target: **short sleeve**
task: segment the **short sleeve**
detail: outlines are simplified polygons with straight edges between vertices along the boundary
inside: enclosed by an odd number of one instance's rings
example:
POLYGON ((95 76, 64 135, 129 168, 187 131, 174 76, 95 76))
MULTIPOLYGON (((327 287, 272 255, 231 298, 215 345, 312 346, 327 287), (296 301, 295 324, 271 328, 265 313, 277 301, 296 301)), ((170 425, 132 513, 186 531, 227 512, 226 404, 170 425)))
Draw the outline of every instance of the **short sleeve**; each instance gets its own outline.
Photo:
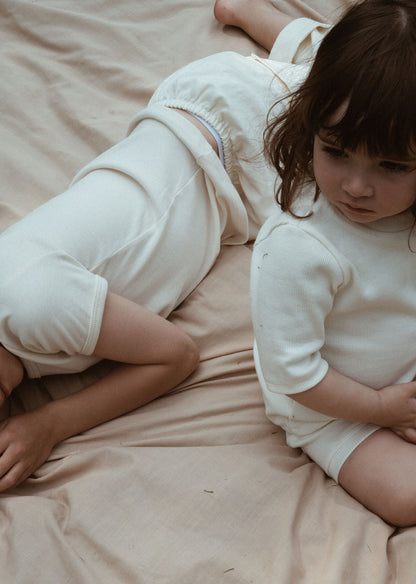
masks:
POLYGON ((281 32, 278 36, 271 50, 269 58, 272 60, 296 64, 302 64, 307 63, 314 59, 317 50, 321 42, 325 35, 331 27, 331 25, 315 21, 308 18, 298 18, 289 23, 281 32))
POLYGON ((274 227, 256 242, 253 253, 251 275, 251 301, 254 330, 262 376, 270 391, 285 394, 291 394, 304 391, 319 383, 326 374, 328 367, 320 352, 325 342, 325 320, 333 305, 334 297, 344 280, 342 269, 332 250, 317 236, 295 225, 284 224, 274 227))

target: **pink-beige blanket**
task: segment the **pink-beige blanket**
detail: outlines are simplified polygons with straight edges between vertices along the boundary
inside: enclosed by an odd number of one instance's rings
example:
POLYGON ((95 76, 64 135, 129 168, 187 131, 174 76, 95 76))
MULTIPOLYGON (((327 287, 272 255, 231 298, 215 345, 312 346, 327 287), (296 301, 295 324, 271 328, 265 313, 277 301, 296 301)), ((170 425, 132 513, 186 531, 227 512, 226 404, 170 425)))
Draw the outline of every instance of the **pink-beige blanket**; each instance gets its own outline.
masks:
MULTIPOLYGON (((195 374, 170 394, 138 410, 61 443, 53 451, 49 460, 25 483, 0 497, 0 584, 411 584, 416 582, 416 528, 394 529, 357 503, 299 451, 286 447, 283 432, 267 421, 253 363, 249 295, 250 246, 225 247, 211 272, 171 317, 198 342, 203 360, 195 374)), ((161 79, 189 61, 223 50, 266 56, 265 51, 237 29, 220 25, 213 17, 213 0, 0 0, 0 231, 67 186, 79 168, 124 136, 129 119, 144 106, 161 79)), ((102 363, 81 375, 54 377, 25 383, 13 396, 14 413, 77 390, 102 374, 112 364, 102 363)), ((275 0, 289 14, 332 21, 351 0, 275 0)))

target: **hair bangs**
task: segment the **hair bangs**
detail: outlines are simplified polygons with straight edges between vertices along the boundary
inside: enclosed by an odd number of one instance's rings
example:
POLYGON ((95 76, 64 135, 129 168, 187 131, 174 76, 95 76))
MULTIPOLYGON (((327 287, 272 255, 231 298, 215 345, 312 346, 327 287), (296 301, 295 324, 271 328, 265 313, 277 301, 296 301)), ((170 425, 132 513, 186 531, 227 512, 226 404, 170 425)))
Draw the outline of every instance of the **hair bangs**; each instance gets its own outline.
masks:
POLYGON ((396 10, 396 17, 387 22, 385 14, 379 27, 374 26, 378 13, 371 13, 371 25, 366 32, 365 22, 355 40, 350 31, 344 48, 342 26, 338 27, 335 45, 329 32, 321 47, 324 58, 316 59, 317 70, 312 69, 306 84, 312 84, 314 96, 308 114, 314 125, 310 130, 315 133, 324 127, 343 148, 353 150, 363 146, 371 156, 382 156, 396 158, 406 158, 410 151, 416 152, 416 76, 412 74, 416 69, 416 54, 408 48, 416 45, 416 22, 411 26, 403 22, 396 10))
POLYGON ((347 88, 345 93, 330 97, 326 106, 322 107, 322 100, 319 113, 315 118, 317 125, 315 133, 322 127, 338 142, 343 149, 355 150, 359 148, 364 148, 370 156, 381 156, 389 158, 404 159, 412 152, 416 153, 416 109, 414 103, 416 92, 416 83, 413 78, 407 83, 397 83, 396 75, 400 75, 399 69, 407 70, 405 66, 398 67, 392 63, 391 67, 386 66, 379 76, 375 70, 364 72, 359 82, 347 88))

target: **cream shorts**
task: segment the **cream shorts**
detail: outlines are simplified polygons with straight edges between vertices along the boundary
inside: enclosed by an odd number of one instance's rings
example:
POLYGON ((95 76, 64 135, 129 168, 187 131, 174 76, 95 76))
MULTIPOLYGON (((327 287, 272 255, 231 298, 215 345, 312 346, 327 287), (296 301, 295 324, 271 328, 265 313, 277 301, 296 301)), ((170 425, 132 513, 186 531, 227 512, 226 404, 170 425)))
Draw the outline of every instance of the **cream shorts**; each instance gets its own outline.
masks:
POLYGON ((298 403, 287 395, 273 392, 269 389, 263 375, 260 364, 256 342, 254 348, 254 360, 259 381, 263 394, 267 417, 275 424, 283 428, 286 434, 286 443, 293 448, 300 448, 331 477, 338 482, 338 476, 343 464, 352 453, 366 438, 379 429, 377 425, 359 423, 333 418, 312 410, 298 403))
MULTIPOLYGON (((29 376, 37 377, 49 374, 79 372, 100 360, 93 355, 99 332, 108 290, 132 300, 165 317, 185 299, 211 268, 219 252, 222 237, 232 208, 219 208, 215 188, 188 148, 163 124, 154 120, 143 120, 130 136, 99 157, 66 192, 51 199, 0 235, 0 269, 2 276, 0 291, 0 338, 3 345, 21 359, 29 376)), ((214 151, 194 126, 185 121, 216 169, 226 177, 226 173, 214 151)))
POLYGON ((288 445, 294 447, 299 447, 331 477, 337 482, 340 470, 347 459, 358 446, 367 438, 380 428, 376 425, 351 422, 339 419, 336 419, 315 430, 309 434, 296 434, 286 431, 286 440, 288 445))

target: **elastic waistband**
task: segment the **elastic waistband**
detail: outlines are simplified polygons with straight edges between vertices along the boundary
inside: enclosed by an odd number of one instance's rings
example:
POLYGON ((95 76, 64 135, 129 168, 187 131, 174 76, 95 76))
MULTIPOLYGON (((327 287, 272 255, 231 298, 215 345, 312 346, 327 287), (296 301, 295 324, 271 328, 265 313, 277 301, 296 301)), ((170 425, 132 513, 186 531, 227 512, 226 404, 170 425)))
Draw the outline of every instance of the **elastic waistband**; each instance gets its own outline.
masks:
POLYGON ((204 125, 214 138, 217 144, 218 148, 218 155, 221 162, 224 167, 224 151, 222 141, 220 136, 216 129, 212 125, 202 118, 194 113, 188 112, 191 115, 200 121, 204 125))

